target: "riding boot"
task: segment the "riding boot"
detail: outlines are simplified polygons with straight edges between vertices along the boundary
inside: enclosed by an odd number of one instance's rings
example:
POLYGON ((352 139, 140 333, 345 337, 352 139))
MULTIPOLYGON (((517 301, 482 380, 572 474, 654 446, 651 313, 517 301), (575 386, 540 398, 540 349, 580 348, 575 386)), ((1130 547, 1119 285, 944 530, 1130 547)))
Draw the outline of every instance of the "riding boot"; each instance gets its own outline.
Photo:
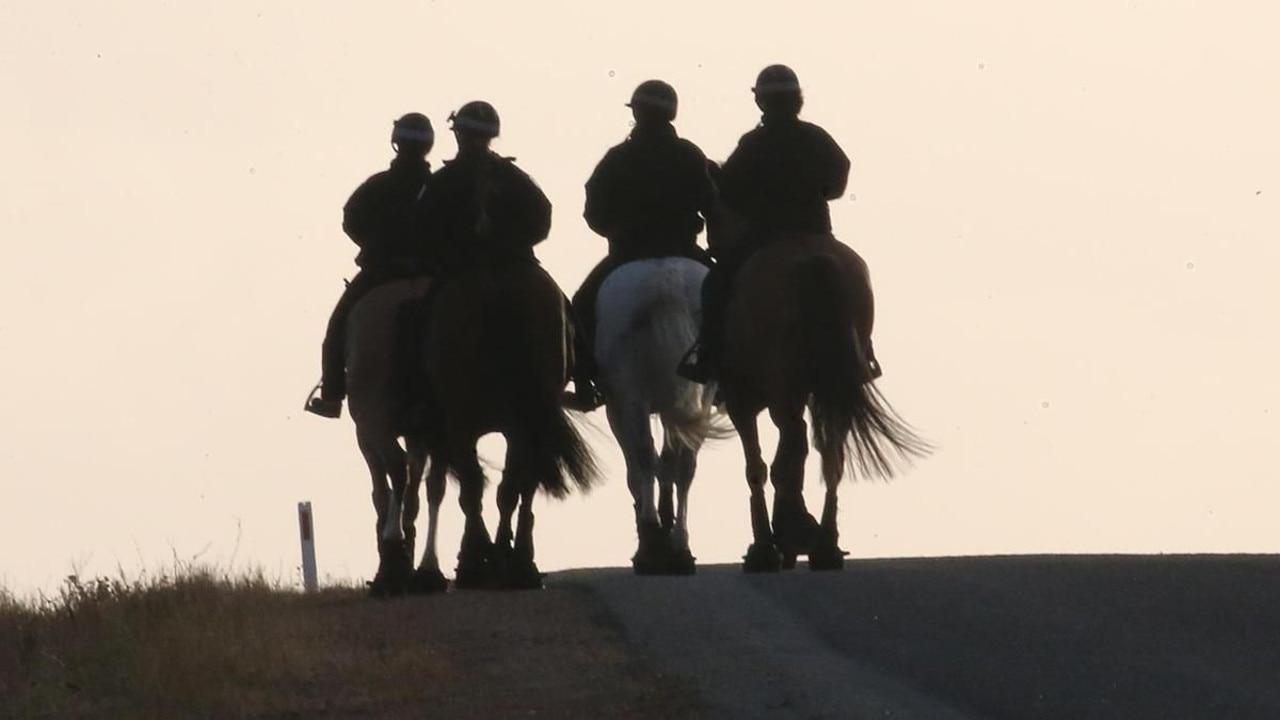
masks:
POLYGON ((341 417, 343 401, 345 394, 345 338, 344 327, 346 314, 344 304, 340 302, 332 316, 322 344, 322 374, 319 389, 319 398, 314 396, 315 390, 304 406, 305 411, 324 417, 335 419, 341 417))
POLYGON ((575 354, 572 378, 574 385, 574 392, 564 394, 563 403, 566 407, 583 412, 588 412, 597 408, 604 404, 605 400, 604 396, 595 384, 595 379, 598 374, 598 369, 592 349, 594 340, 580 326, 575 334, 575 354))
POLYGON ((596 386, 594 381, 599 372, 594 355, 594 312, 587 312, 588 305, 594 304, 594 292, 587 298, 582 297, 581 291, 574 298, 577 302, 566 301, 571 321, 574 346, 574 356, 571 376, 574 386, 574 391, 564 393, 561 404, 570 409, 588 413, 604 404, 605 398, 596 386))
POLYGON ((699 337, 693 350, 693 359, 682 361, 676 372, 687 380, 701 384, 708 384, 718 377, 720 368, 721 342, 723 333, 722 320, 727 302, 725 287, 724 268, 717 266, 706 276, 702 290, 702 321, 699 337))

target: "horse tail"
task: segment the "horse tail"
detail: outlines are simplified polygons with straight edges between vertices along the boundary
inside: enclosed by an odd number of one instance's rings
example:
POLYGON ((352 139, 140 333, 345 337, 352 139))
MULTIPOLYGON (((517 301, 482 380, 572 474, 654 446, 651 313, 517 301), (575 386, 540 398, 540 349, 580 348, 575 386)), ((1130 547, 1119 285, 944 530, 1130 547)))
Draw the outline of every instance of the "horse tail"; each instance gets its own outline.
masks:
POLYGON ((673 413, 670 417, 663 417, 664 444, 697 451, 706 440, 722 440, 732 438, 736 433, 727 416, 711 404, 711 389, 704 391, 706 399, 701 402, 698 409, 695 413, 679 415, 673 413))
POLYGON ((856 327, 855 310, 847 292, 847 280, 834 257, 819 254, 801 264, 795 277, 804 323, 810 376, 813 382, 810 404, 814 444, 822 456, 865 476, 893 477, 897 462, 927 455, 932 449, 897 413, 873 384, 856 327))
MULTIPOLYGON (((718 440, 734 437, 734 430, 726 415, 715 408, 713 388, 700 386, 679 376, 674 370, 697 339, 698 331, 697 322, 683 298, 683 288, 668 287, 654 297, 638 315, 636 326, 646 328, 651 341, 639 345, 651 348, 655 384, 669 384, 658 389, 655 396, 672 398, 670 406, 658 411, 664 434, 664 444, 696 451, 709 439, 718 440)), ((674 283, 674 277, 668 276, 667 280, 674 283)))
POLYGON ((537 474, 540 487, 553 497, 562 498, 570 494, 570 482, 580 491, 589 491, 601 477, 595 456, 564 408, 560 405, 558 393, 549 403, 543 397, 537 413, 540 417, 531 417, 527 427, 532 428, 531 449, 537 456, 534 466, 546 470, 537 474))
MULTIPOLYGON (((571 492, 570 483, 582 491, 590 490, 601 477, 597 459, 560 402, 561 381, 551 385, 537 370, 538 365, 528 357, 529 344, 505 342, 499 355, 505 367, 503 391, 515 414, 529 456, 526 460, 531 480, 554 498, 564 498, 571 492)), ((508 338, 521 337, 521 329, 501 334, 508 338)))

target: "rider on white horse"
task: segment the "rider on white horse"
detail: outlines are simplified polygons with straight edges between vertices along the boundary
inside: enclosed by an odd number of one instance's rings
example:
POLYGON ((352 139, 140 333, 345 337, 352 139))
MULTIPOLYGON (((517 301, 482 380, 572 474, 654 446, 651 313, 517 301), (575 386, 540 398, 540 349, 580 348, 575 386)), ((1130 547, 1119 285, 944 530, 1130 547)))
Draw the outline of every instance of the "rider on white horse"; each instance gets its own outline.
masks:
POLYGON ((628 104, 635 120, 634 128, 626 140, 608 151, 586 183, 585 219, 591 229, 608 240, 608 254, 588 275, 571 301, 585 338, 579 345, 581 376, 575 384, 576 393, 565 400, 580 410, 592 410, 603 402, 594 386, 597 369, 593 353, 596 319, 596 296, 607 275, 622 264, 635 260, 665 257, 687 257, 711 266, 711 258, 696 242, 703 228, 705 214, 714 203, 715 189, 709 175, 706 156, 694 143, 679 137, 672 123, 676 117, 678 98, 672 86, 660 80, 649 80, 637 86, 628 104))
POLYGON ((347 285, 332 313, 322 345, 322 377, 319 397, 309 397, 305 407, 306 411, 328 418, 340 418, 346 390, 345 383, 346 322, 352 308, 374 286, 385 282, 427 274, 414 235, 415 208, 431 172, 426 156, 433 146, 434 136, 432 125, 426 116, 416 112, 406 114, 394 122, 391 141, 396 154, 388 169, 371 176, 355 190, 344 207, 343 231, 361 248, 355 260, 360 269, 347 285))

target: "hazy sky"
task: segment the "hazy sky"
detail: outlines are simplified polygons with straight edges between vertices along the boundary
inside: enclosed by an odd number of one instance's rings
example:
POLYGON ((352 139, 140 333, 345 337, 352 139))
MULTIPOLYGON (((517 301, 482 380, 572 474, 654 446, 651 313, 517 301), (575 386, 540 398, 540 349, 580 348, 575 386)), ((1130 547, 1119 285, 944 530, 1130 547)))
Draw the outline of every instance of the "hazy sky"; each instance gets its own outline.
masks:
MULTIPOLYGON (((299 411, 319 372, 319 340, 356 250, 340 230, 341 207, 354 187, 388 163, 391 120, 408 110, 428 113, 438 130, 435 164, 455 151, 444 117, 467 100, 489 99, 504 119, 498 151, 515 156, 555 203, 552 237, 538 251, 549 271, 571 292, 605 249, 581 219, 584 180, 603 153, 628 133, 627 96, 645 78, 666 78, 680 93, 679 131, 720 160, 758 119, 749 90, 758 69, 778 61, 795 67, 807 92, 804 116, 829 130, 854 160, 849 196, 832 208, 837 234, 869 260, 878 299, 877 350, 886 370, 879 386, 940 450, 897 481, 847 484, 841 496, 843 544, 855 557, 1040 552, 1280 551, 1279 499, 1270 445, 1280 436, 1274 277, 1280 256, 1280 51, 1273 40, 1280 13, 1274 2, 973 2, 611 3, 441 0, 356 9, 301 2, 190 3, 132 0, 57 4, 20 0, 0 7, 0 221, 7 234, 7 276, 0 286, 0 375, 6 379, 0 460, 0 579, 15 589, 46 587, 77 566, 89 573, 162 569, 176 555, 293 576, 298 560, 296 501, 314 502, 321 577, 367 577, 375 564, 370 486, 349 419, 327 421, 299 411)), ((588 496, 539 503, 538 552, 543 569, 628 563, 635 537, 621 460, 601 413, 592 414, 594 443, 610 471, 607 485, 588 496)), ((741 451, 736 439, 706 449, 692 494, 692 545, 701 562, 736 562, 750 540, 741 451)), ((441 557, 451 572, 461 519, 450 487, 441 557)), ((811 460, 811 503, 821 495, 811 460)))

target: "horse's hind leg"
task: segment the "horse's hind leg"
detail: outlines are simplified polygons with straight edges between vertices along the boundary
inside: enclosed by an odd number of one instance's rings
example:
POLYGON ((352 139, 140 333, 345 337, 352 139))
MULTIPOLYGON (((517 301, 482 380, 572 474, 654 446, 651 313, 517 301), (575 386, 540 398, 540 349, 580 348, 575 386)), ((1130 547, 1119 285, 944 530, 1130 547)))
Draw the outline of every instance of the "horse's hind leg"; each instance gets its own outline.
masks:
POLYGON ((437 538, 438 532, 439 513, 445 493, 447 477, 447 466, 441 462, 433 462, 425 479, 428 510, 427 535, 422 559, 413 577, 411 590, 420 593, 442 592, 447 588, 447 582, 439 566, 437 538))
POLYGON ((485 587, 490 583, 489 559, 492 551, 492 543, 481 511, 486 480, 473 445, 462 453, 455 470, 460 486, 459 503, 465 517, 465 527, 455 575, 455 583, 458 588, 465 589, 485 587))
POLYGON ((750 514, 752 523, 753 541, 744 558, 743 568, 745 572, 778 572, 781 568, 782 558, 775 545, 764 494, 764 487, 768 479, 768 467, 764 461, 759 440, 756 412, 730 408, 730 416, 743 446, 746 463, 746 478, 750 492, 750 514))
POLYGON ((636 403, 610 403, 606 410, 610 425, 619 442, 626 463, 628 487, 632 495, 639 547, 631 560, 636 574, 654 574, 663 572, 665 567, 667 535, 662 529, 654 497, 655 476, 658 465, 648 411, 644 406, 636 403))
POLYGON ((496 536, 491 563, 494 586, 509 589, 530 589, 542 587, 543 575, 536 566, 533 536, 534 520, 532 505, 542 477, 558 471, 554 464, 539 466, 540 462, 527 441, 516 438, 508 441, 508 451, 502 480, 497 490, 500 515, 500 523, 496 536), (518 517, 513 526, 513 518, 518 508, 518 517))
POLYGON ((404 454, 394 439, 374 438, 358 433, 358 443, 369 467, 373 486, 373 499, 378 515, 378 539, 379 567, 374 579, 370 584, 370 593, 376 596, 405 593, 409 577, 412 570, 412 556, 408 554, 403 524, 405 495, 408 483, 408 475, 404 454))
POLYGON ((521 454, 519 444, 509 442, 502 477, 496 491, 499 514, 499 524, 494 537, 495 545, 500 549, 510 550, 514 539, 513 519, 520 500, 520 478, 527 477, 528 468, 522 466, 523 458, 521 454))
POLYGON ((661 508, 664 529, 669 531, 669 556, 667 560, 667 572, 674 574, 692 574, 696 572, 696 564, 689 547, 688 516, 688 501, 689 491, 696 468, 697 451, 683 446, 666 445, 659 462, 658 475, 663 497, 661 508), (675 508, 670 507, 673 490, 676 497, 675 508))
POLYGON ((512 562, 507 580, 507 587, 515 589, 534 589, 543 587, 543 575, 536 566, 533 534, 534 522, 533 503, 535 499, 537 485, 529 482, 520 494, 519 515, 512 562))
POLYGON ((830 454, 824 454, 822 459, 825 488, 825 498, 820 531, 816 542, 809 555, 809 566, 811 570, 838 570, 843 568, 846 552, 840 549, 838 544, 839 534, 837 523, 838 501, 838 488, 844 473, 843 458, 830 454))
POLYGON ((665 531, 670 531, 675 527, 676 521, 675 496, 675 478, 676 472, 674 465, 678 462, 673 448, 667 445, 658 459, 656 473, 658 489, 658 496, 657 511, 660 525, 665 531))
POLYGON ((779 430, 779 440, 771 470, 772 483, 775 491, 773 509, 773 529, 777 546, 783 557, 783 567, 789 569, 794 567, 797 555, 808 555, 817 539, 819 528, 818 521, 808 512, 803 493, 805 464, 809 449, 803 405, 785 409, 770 408, 771 418, 779 430))
POLYGON ((509 442, 502 476, 496 491, 497 502, 499 513, 499 522, 490 559, 490 571, 492 584, 497 587, 507 587, 512 573, 514 530, 514 515, 520 503, 521 497, 519 482, 528 475, 528 469, 522 466, 522 458, 518 444, 509 442))
POLYGON ((420 498, 419 494, 425 468, 425 454, 413 452, 416 448, 412 446, 405 454, 407 466, 406 487, 403 498, 402 525, 405 540, 406 552, 411 559, 415 551, 416 539, 416 524, 420 511, 420 498))

